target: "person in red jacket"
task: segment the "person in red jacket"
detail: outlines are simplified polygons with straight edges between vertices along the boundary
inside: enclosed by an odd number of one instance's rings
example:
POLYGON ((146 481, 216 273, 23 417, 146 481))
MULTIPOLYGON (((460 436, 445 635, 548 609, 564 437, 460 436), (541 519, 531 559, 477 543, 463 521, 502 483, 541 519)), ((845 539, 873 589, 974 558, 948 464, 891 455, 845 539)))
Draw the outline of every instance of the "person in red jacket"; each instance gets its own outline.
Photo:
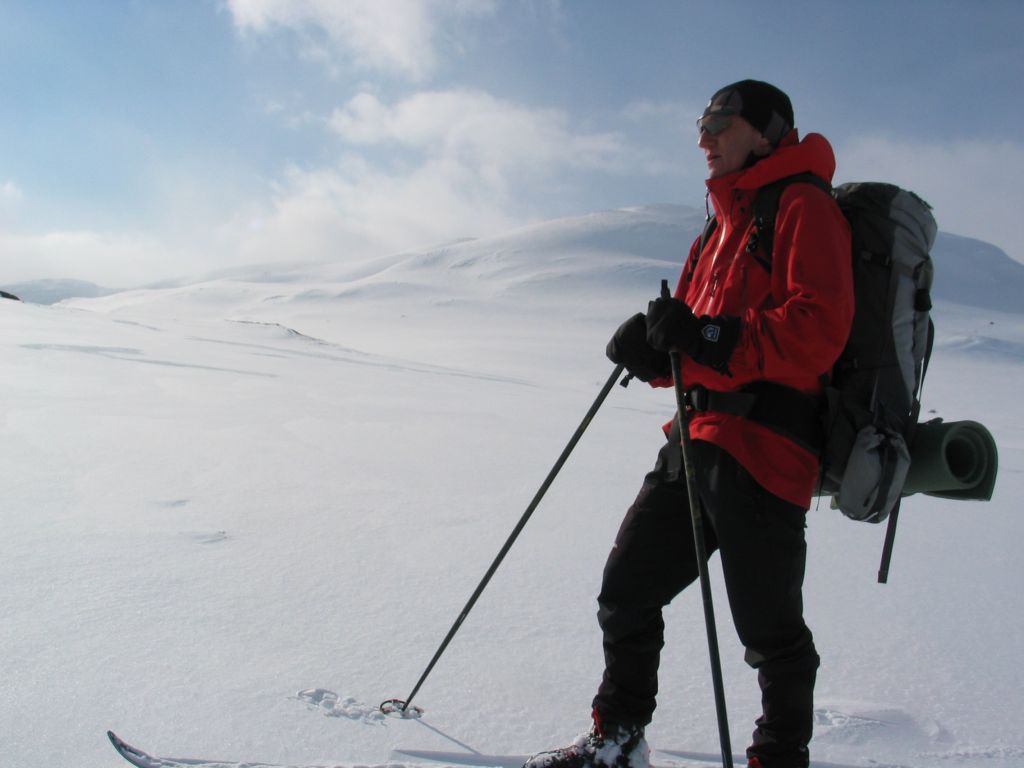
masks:
MULTIPOLYGON (((747 755, 751 768, 807 768, 813 720, 813 688, 820 659, 803 616, 802 589, 806 558, 805 519, 819 471, 818 448, 810 432, 785 428, 792 415, 812 421, 823 381, 845 345, 854 312, 849 226, 835 202, 819 183, 790 183, 782 189, 768 262, 752 208, 758 191, 777 180, 807 172, 830 183, 836 165, 830 144, 818 133, 799 138, 789 97, 769 83, 746 79, 717 90, 696 125, 708 168, 707 192, 715 221, 693 245, 673 296, 656 299, 620 327, 607 346, 608 357, 651 385, 672 387, 668 350, 678 349, 690 407, 688 415, 707 554, 719 551, 733 622, 762 691, 762 707, 747 755), (754 399, 756 408, 733 409, 737 397, 754 399), (784 412, 781 426, 770 416, 784 412)), ((645 768, 649 763, 644 731, 655 711, 664 606, 698 578, 698 570, 678 431, 666 426, 667 440, 621 525, 604 570, 598 616, 603 635, 605 670, 593 703, 593 726, 570 746, 533 756, 525 768, 645 768)))

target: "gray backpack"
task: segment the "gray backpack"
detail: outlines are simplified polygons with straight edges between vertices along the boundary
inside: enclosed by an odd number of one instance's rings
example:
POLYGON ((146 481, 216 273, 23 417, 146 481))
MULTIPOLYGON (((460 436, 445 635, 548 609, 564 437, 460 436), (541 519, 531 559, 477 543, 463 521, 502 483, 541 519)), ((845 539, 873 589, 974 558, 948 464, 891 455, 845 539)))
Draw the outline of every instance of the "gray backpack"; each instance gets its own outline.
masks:
POLYGON ((883 521, 897 507, 910 464, 910 447, 920 411, 920 397, 935 332, 930 317, 933 270, 930 251, 938 230, 929 205, 911 192, 883 183, 855 183, 838 186, 833 193, 852 230, 855 313, 851 334, 826 387, 825 444, 822 459, 821 495, 832 495, 834 505, 852 519, 873 522, 883 521))
MULTIPOLYGON (((752 384, 737 393, 709 393, 706 409, 734 413, 760 422, 821 453, 822 471, 818 496, 832 496, 833 504, 851 519, 878 523, 886 519, 898 506, 910 464, 910 447, 920 411, 920 395, 935 333, 930 318, 933 267, 929 252, 938 230, 929 205, 913 193, 887 183, 847 183, 834 189, 820 178, 808 173, 783 178, 759 190, 754 202, 754 223, 747 249, 764 268, 771 271, 775 219, 783 189, 794 183, 809 183, 831 193, 851 226, 855 313, 850 338, 826 381, 823 401, 815 402, 793 390, 766 382, 752 384)), ((716 223, 713 218, 707 222, 698 256, 716 223)))

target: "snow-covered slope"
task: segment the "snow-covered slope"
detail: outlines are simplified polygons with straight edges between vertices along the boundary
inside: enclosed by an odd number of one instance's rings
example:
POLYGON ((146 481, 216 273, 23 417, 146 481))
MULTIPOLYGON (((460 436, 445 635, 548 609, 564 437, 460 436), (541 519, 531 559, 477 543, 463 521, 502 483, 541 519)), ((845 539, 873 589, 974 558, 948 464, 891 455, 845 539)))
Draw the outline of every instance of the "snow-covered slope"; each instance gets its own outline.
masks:
POLYGON ((1024 312, 1024 265, 1014 260, 999 248, 979 240, 940 232, 933 249, 933 259, 935 263, 935 278, 933 294, 937 299, 1006 312, 1017 313, 1024 312))
MULTIPOLYGON (((298 764, 383 763, 395 747, 521 754, 565 742, 584 727, 602 662, 594 601, 607 548, 661 441, 659 426, 672 412, 672 394, 635 385, 615 389, 491 585, 418 696, 427 713, 421 721, 383 719, 374 709, 381 699, 406 696, 612 369, 602 353, 612 329, 678 274, 681 256, 703 217, 693 210, 658 207, 604 213, 368 262, 267 269, 50 306, 0 302, 3 503, 0 545, 1 764, 22 768, 118 764, 104 736, 107 727, 155 752, 298 764)), ((810 512, 807 611, 821 652, 815 756, 869 765, 869 759, 920 766, 1024 766, 1023 698, 1017 672, 1024 617, 1018 498, 1024 489, 1024 421, 1017 391, 1024 364, 1024 269, 977 242, 949 236, 937 254, 937 341, 924 406, 947 419, 976 419, 989 426, 1000 445, 1001 475, 991 504, 959 503, 917 496, 905 502, 889 585, 874 584, 883 530, 850 522, 823 506, 810 512), (999 283, 986 295, 980 280, 999 260, 999 283)), ((686 593, 669 609, 660 706, 648 735, 661 748, 715 751, 717 740, 699 595, 686 593)), ((733 742, 743 746, 758 705, 755 680, 731 631, 716 560, 712 562, 733 742)))

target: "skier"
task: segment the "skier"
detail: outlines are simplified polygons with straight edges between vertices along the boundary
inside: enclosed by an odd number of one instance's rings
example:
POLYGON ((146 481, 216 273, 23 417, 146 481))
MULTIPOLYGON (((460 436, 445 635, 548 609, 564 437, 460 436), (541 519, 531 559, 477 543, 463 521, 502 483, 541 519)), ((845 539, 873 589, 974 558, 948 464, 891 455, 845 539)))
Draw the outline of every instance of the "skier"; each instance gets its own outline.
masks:
MULTIPOLYGON (((680 350, 683 380, 688 388, 689 420, 707 553, 720 552, 731 613, 748 664, 757 670, 763 705, 747 754, 749 768, 807 768, 812 730, 812 697, 819 657, 803 616, 802 589, 806 558, 805 517, 820 469, 816 445, 789 432, 718 408, 734 392, 756 393, 758 410, 812 416, 823 379, 844 347, 854 311, 849 226, 831 196, 813 184, 793 183, 782 192, 775 224, 771 265, 761 264, 752 204, 758 190, 773 181, 808 171, 830 183, 836 163, 830 144, 818 133, 799 139, 789 96, 768 83, 745 79, 716 91, 698 121, 698 143, 708 163, 707 194, 715 210, 716 226, 693 244, 673 297, 659 298, 620 326, 607 346, 608 357, 651 386, 672 386, 668 350, 680 350)), ((660 648, 663 644, 662 608, 697 578, 698 572, 678 430, 665 427, 668 439, 622 523, 604 570, 598 613, 606 667, 593 704, 592 727, 570 746, 533 756, 524 768, 646 768, 649 751, 643 735, 655 709, 660 648)))

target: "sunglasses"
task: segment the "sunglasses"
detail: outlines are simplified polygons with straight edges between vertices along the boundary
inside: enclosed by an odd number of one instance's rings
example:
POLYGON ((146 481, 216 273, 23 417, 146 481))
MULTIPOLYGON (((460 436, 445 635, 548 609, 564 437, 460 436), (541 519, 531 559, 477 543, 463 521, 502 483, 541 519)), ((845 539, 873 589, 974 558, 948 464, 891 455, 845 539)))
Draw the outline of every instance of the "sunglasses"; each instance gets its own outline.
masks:
POLYGON ((705 132, 713 136, 719 135, 731 125, 733 120, 732 116, 726 116, 714 114, 703 116, 696 121, 699 135, 705 132))

